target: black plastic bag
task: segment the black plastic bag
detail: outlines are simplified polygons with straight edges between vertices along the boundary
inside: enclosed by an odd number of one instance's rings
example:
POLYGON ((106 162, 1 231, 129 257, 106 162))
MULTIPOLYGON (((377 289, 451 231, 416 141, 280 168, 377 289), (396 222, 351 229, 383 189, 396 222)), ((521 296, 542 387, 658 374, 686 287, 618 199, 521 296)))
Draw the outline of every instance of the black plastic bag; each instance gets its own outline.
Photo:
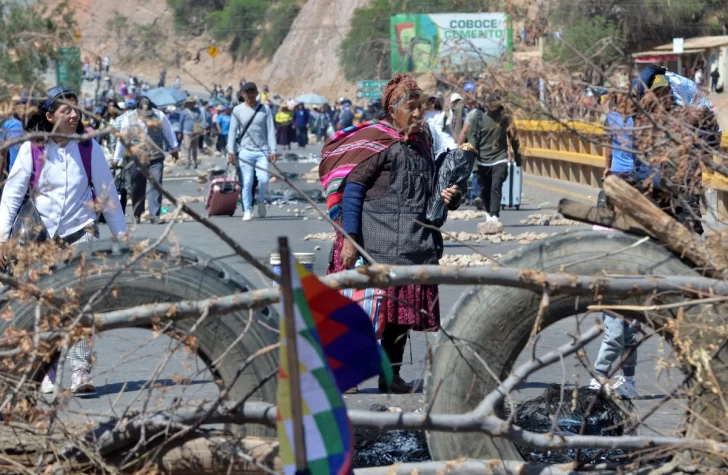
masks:
POLYGON ((49 237, 48 232, 31 198, 26 197, 14 220, 10 233, 10 238, 17 239, 20 244, 23 245, 33 242, 41 242, 46 241, 49 237))
POLYGON ((447 218, 447 207, 441 195, 444 190, 454 185, 458 184, 461 188, 461 192, 465 193, 467 186, 467 180, 472 171, 476 155, 474 153, 457 148, 443 153, 436 159, 437 171, 437 176, 433 193, 433 198, 428 205, 427 214, 426 216, 428 221, 435 226, 439 227, 443 225, 447 218))

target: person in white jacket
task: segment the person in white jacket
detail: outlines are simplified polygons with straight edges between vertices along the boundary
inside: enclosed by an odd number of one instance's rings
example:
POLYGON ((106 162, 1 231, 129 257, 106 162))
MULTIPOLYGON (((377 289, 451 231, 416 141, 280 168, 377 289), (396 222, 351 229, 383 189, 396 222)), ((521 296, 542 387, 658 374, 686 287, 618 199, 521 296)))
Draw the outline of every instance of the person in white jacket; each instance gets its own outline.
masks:
MULTIPOLYGON (((87 176, 80 149, 82 145, 76 140, 53 138, 42 144, 45 158, 40 169, 34 170, 31 143, 27 141, 22 145, 15 163, 7 179, 0 202, 0 242, 8 242, 15 218, 27 195, 33 197, 35 206, 50 238, 62 245, 73 245, 98 239, 97 213, 91 202, 95 194, 97 203, 102 204, 103 214, 114 238, 126 238, 127 227, 110 170, 101 147, 96 141, 90 139, 91 155, 91 177, 87 176), (31 177, 34 172, 38 175, 31 185, 31 177)), ((77 95, 64 87, 56 87, 51 89, 45 102, 41 105, 38 126, 40 131, 71 135, 84 133, 80 112, 68 103, 77 104, 77 95)), ((96 391, 89 374, 91 353, 87 340, 80 340, 69 350, 68 357, 73 373, 71 391, 75 393, 86 393, 96 391)), ((41 391, 47 393, 55 390, 55 372, 52 368, 41 383, 41 391)), ((0 262, 4 267, 8 261, 8 248, 3 246, 0 262)))

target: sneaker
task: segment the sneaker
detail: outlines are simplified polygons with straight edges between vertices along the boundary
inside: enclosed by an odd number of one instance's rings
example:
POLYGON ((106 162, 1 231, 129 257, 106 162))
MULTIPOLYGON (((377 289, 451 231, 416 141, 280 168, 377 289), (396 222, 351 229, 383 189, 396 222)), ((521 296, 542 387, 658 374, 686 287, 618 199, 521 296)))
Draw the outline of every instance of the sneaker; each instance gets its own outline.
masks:
POLYGON ((600 391, 603 389, 604 385, 601 381, 596 378, 592 378, 590 382, 588 388, 596 391, 600 391))
POLYGON ((265 203, 261 203, 258 203, 258 216, 261 218, 265 218, 267 213, 265 203))
POLYGON ((92 393, 96 392, 96 388, 91 379, 89 371, 85 369, 79 369, 73 371, 72 377, 71 392, 75 394, 85 394, 92 393))
POLYGON ((247 222, 252 220, 252 213, 249 211, 245 211, 243 216, 242 219, 243 222, 247 222))
POLYGON ((499 223, 499 219, 498 216, 494 216, 490 215, 486 218, 486 222, 491 223, 499 223))
POLYGON ((51 367, 42 380, 40 388, 40 392, 44 394, 49 394, 55 392, 57 388, 55 384, 56 377, 55 368, 51 367))
POLYGON ((638 391, 637 393, 636 384, 633 379, 627 379, 623 376, 619 376, 614 379, 614 383, 612 384, 611 389, 620 395, 623 399, 636 399, 640 397, 638 391))

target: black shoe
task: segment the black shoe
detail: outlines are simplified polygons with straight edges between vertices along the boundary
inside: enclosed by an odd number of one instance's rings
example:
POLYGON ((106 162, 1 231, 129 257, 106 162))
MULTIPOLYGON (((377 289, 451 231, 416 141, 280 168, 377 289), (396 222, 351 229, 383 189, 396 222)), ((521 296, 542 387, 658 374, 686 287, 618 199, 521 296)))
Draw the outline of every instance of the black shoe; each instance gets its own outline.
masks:
POLYGON ((135 224, 139 225, 140 223, 141 225, 141 218, 135 216, 134 219, 135 224))
POLYGON ((391 388, 388 388, 385 381, 381 376, 379 377, 378 386, 381 393, 403 394, 407 394, 412 392, 412 387, 403 380, 399 375, 395 375, 392 382, 391 388))

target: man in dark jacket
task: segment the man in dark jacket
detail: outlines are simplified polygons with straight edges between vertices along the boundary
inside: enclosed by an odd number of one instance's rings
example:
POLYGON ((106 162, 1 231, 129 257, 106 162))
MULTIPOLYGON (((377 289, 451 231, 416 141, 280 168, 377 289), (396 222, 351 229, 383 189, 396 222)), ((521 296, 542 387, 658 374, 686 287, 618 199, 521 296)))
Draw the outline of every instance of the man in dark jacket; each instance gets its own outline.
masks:
POLYGON ((481 199, 488 214, 487 222, 498 222, 500 210, 503 184, 508 176, 508 162, 514 160, 519 167, 521 162, 520 146, 514 123, 510 113, 503 107, 500 92, 494 92, 486 99, 484 112, 478 108, 471 111, 467 116, 458 141, 459 145, 468 142, 478 150, 478 166, 477 175, 481 190, 481 199), (509 143, 513 153, 509 154, 509 143))

